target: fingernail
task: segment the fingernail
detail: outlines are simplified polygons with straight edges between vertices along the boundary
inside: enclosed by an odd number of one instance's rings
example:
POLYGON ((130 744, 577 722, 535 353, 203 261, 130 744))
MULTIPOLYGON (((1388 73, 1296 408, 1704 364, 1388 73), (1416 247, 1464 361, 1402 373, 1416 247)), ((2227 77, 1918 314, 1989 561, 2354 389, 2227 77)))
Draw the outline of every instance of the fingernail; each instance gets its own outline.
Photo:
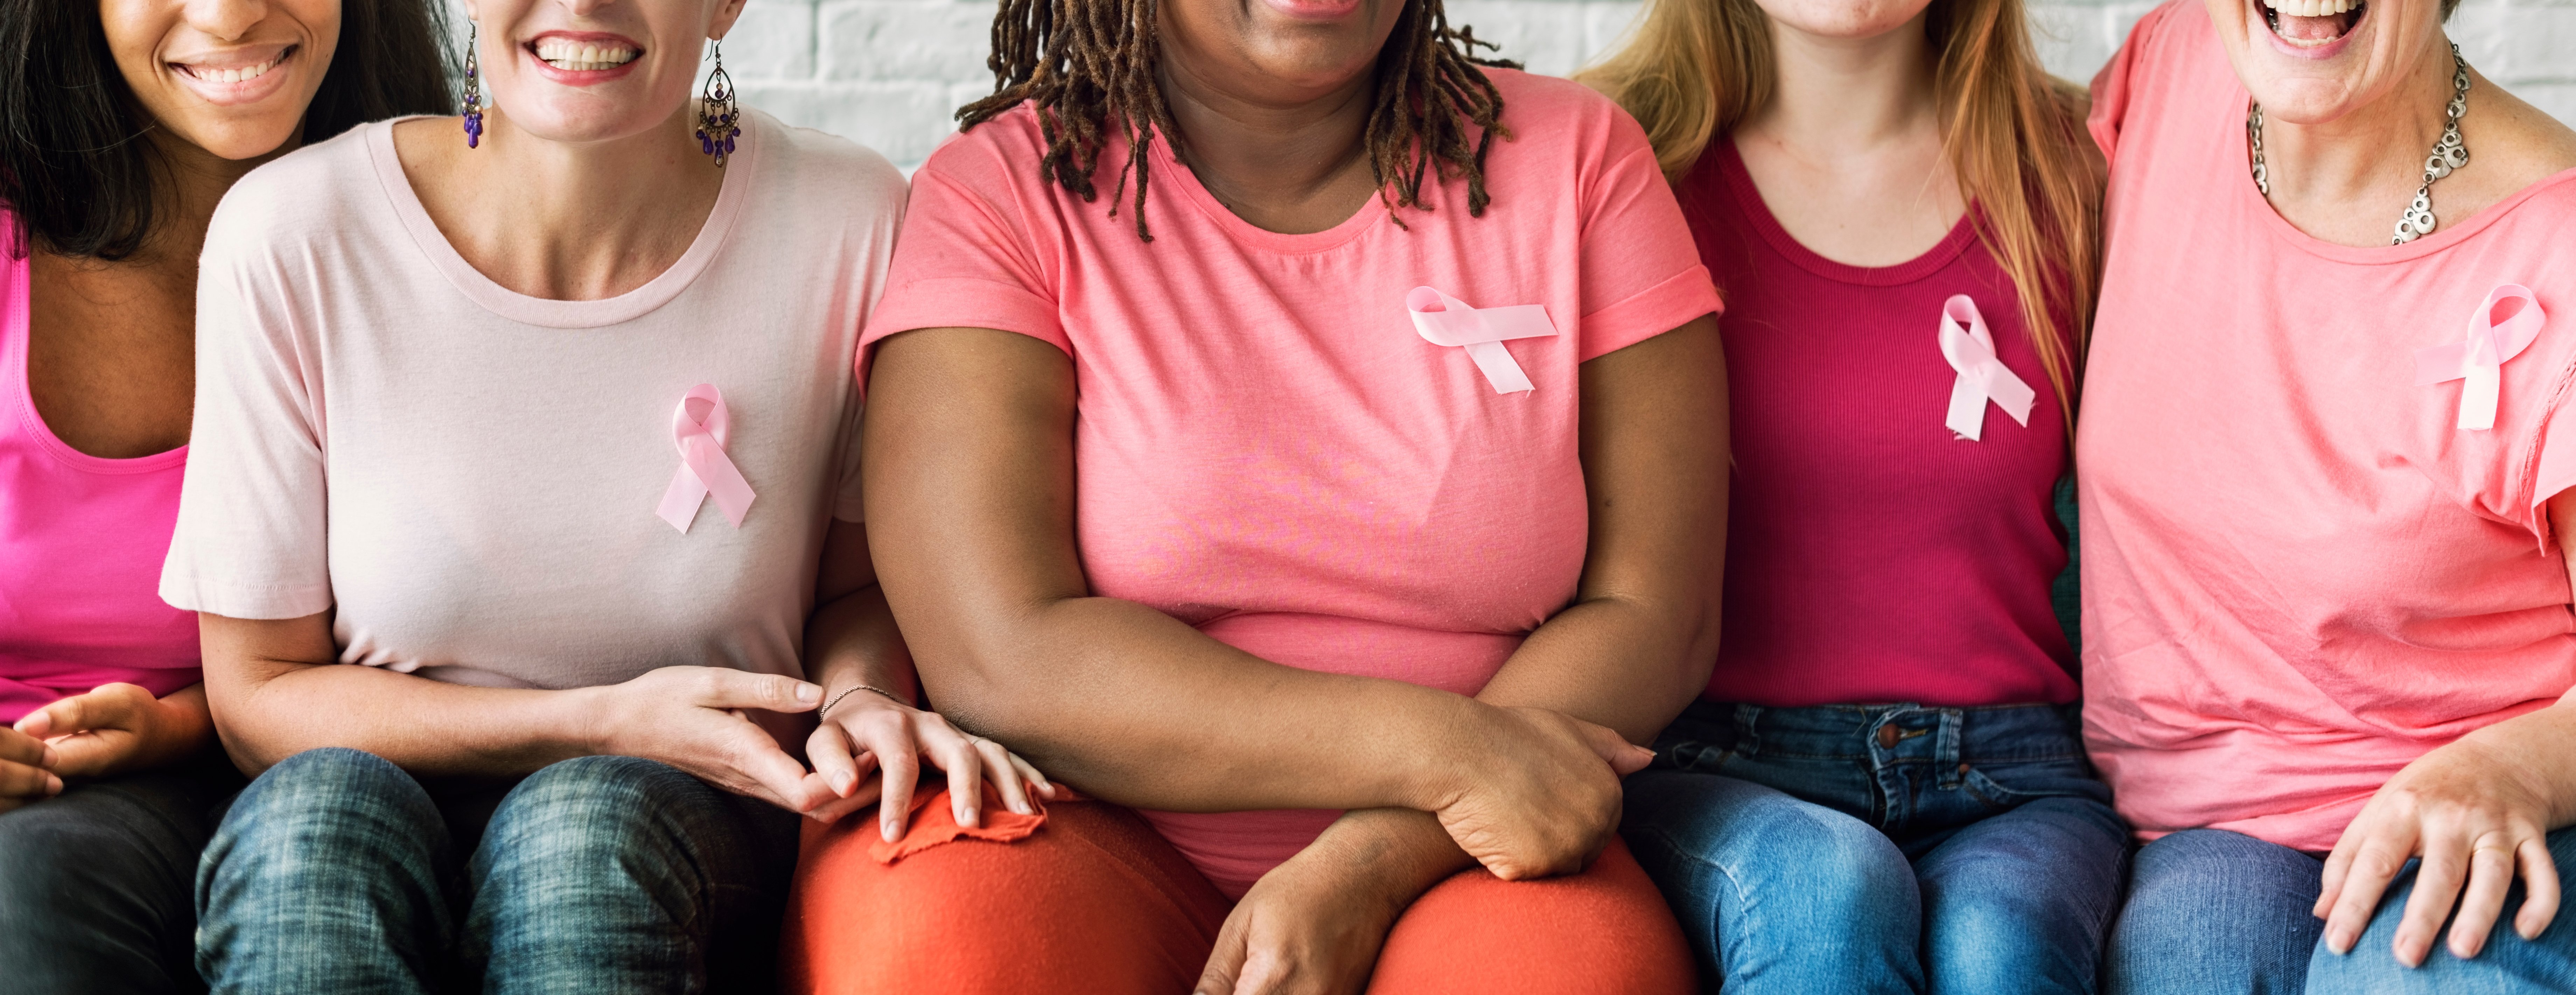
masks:
POLYGON ((48 774, 47 779, 48 796, 58 795, 63 791, 64 787, 63 783, 59 776, 48 774))
POLYGON ((821 692, 819 686, 809 683, 799 682, 796 691, 796 697, 802 703, 812 703, 819 700, 821 692))
POLYGON ((1027 815, 1032 814, 1029 806, 1025 801, 1012 803, 1010 807, 1015 814, 1027 815))
POLYGON ((844 770, 835 776, 834 785, 837 792, 845 797, 853 790, 857 779, 855 775, 844 770))
POLYGON ((972 828, 977 826, 979 821, 979 814, 976 810, 968 809, 958 814, 958 821, 961 826, 972 828))
POLYGON ((2354 939, 2344 930, 2338 929, 2329 932, 2327 942, 2330 951, 2338 955, 2348 953, 2354 939))
POLYGON ((898 824, 890 820, 881 822, 881 833, 885 841, 890 842, 896 841, 900 835, 898 824))

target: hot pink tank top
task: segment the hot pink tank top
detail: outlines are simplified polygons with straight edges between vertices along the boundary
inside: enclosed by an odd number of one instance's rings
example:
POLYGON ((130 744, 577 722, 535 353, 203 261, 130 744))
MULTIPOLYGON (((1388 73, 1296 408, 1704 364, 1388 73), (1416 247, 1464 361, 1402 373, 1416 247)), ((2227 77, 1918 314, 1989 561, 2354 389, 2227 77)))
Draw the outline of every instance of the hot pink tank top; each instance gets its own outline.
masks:
MULTIPOLYGON (((12 722, 49 702, 112 682, 133 682, 161 696, 201 680, 196 617, 166 604, 154 593, 174 525, 187 447, 133 459, 100 458, 78 452, 56 438, 37 413, 28 389, 29 263, 0 252, 0 723, 12 722)), ((0 210, 0 226, 15 227, 15 216, 0 210)))

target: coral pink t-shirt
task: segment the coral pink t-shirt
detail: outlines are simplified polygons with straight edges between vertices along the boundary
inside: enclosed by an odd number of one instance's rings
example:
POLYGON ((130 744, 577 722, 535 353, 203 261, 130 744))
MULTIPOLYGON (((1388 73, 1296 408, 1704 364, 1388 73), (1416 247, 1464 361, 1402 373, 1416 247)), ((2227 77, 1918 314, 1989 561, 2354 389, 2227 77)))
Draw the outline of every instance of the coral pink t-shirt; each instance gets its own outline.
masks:
POLYGON ((2200 3, 2177 0, 2148 15, 2094 85, 2093 133, 2111 159, 2105 284, 2091 348, 2077 456, 2082 510, 2086 740, 2123 813, 2144 835, 2215 826, 2303 850, 2328 850, 2365 800, 2405 763, 2472 730, 2552 704, 2576 684, 2576 631, 2565 564, 2554 548, 2542 504, 2576 481, 2576 430, 2564 414, 2576 360, 2576 169, 2555 175, 2474 216, 2446 216, 2436 233, 2405 246, 2343 247, 2304 236, 2270 209, 2248 176, 2248 100, 2200 3), (2529 286, 2549 317, 2528 349, 2504 364, 2493 429, 2457 429, 2462 381, 2417 385, 2416 350, 2463 341, 2489 291, 2507 282, 2529 286))
MULTIPOLYGON (((1044 139, 1025 105, 949 141, 919 170, 885 298, 870 320, 861 348, 906 329, 963 326, 1027 333, 1068 352, 1078 381, 1076 539, 1093 592, 1150 605, 1242 650, 1288 666, 1401 680, 1464 694, 1476 693, 1529 633, 1570 601, 1584 562, 1588 516, 1578 449, 1578 364, 1719 310, 1714 292, 1640 128, 1606 99, 1569 82, 1490 68, 1516 139, 1495 142, 1487 164, 1494 199, 1482 218, 1469 216, 1464 182, 1423 185, 1427 209, 1390 212, 1376 199, 1329 231, 1281 235, 1245 223, 1219 204, 1159 142, 1151 150, 1146 243, 1127 202, 1111 217, 1108 193, 1128 150, 1117 144, 1101 155, 1100 202, 1090 203, 1038 178, 1044 139), (1475 308, 1542 305, 1554 334, 1504 344, 1536 390, 1499 394, 1467 354, 1417 335, 1405 298, 1430 285, 1475 308)), ((1211 880, 1233 895, 1311 841, 1337 812, 1146 813, 1211 880)))
POLYGON ((1678 187, 1683 209, 1729 309, 1724 334, 1729 369, 1733 462, 1722 647, 1704 698, 1779 707, 1906 702, 1955 707, 2073 701, 2072 654, 2049 598, 2068 557, 2052 496, 2067 463, 2064 411, 2021 321, 2018 291, 1979 240, 1969 217, 1923 256, 1890 267, 1860 267, 1834 262, 1801 245, 1774 219, 1729 137, 1720 135, 1678 187), (1955 374, 1937 341, 1942 308, 1956 294, 1969 295, 1991 332, 1999 359, 2038 394, 2025 427, 1989 403, 1978 440, 1965 439, 1944 425, 1955 374))
MULTIPOLYGON (((196 616, 163 604, 154 591, 177 511, 187 447, 132 459, 101 458, 79 452, 57 439, 38 413, 28 390, 29 260, 0 254, 0 724, 11 723, 47 703, 112 682, 135 683, 161 696, 200 682, 200 657, 196 616)), ((16 217, 0 209, 0 234, 16 229, 16 217)))

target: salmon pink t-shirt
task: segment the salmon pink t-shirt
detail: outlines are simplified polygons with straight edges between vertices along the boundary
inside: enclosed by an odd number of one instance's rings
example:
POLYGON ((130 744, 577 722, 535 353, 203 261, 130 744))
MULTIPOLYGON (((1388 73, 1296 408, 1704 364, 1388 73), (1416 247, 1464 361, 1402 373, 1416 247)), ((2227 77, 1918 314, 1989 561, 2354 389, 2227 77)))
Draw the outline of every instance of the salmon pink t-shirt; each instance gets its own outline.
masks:
MULTIPOLYGON (((28 389, 29 261, 0 254, 0 724, 9 724, 50 702, 113 682, 134 683, 162 696, 200 682, 200 656, 195 616, 163 604, 154 593, 161 563, 172 535, 187 447, 136 458, 104 458, 82 453, 59 440, 41 418, 28 389)), ((0 238, 17 229, 16 217, 0 209, 0 238)))
POLYGON ((2093 132, 2110 159, 2105 282, 2091 349, 2077 455, 2082 513, 2086 740, 2123 813, 2146 837, 2195 826, 2228 829, 2301 850, 2328 850, 2363 803, 2404 764, 2475 729, 2552 704, 2576 684, 2576 619, 2543 504, 2576 481, 2576 426, 2565 413, 2576 360, 2576 169, 2546 179, 2474 216, 2445 214, 2440 230, 2406 246, 2342 247, 2305 236, 2273 212, 2248 176, 2248 100, 2200 3, 2177 0, 2148 15, 2094 85, 2093 132), (2529 348, 2504 364, 2493 429, 2458 429, 2462 381, 2418 385, 2416 351, 2466 340, 2472 315, 2499 284, 2527 285, 2549 316, 2529 348))
MULTIPOLYGON (((1092 591, 1157 608, 1234 647, 1287 666, 1401 680, 1468 695, 1478 692, 1528 634, 1571 600, 1584 562, 1588 517, 1578 446, 1578 364, 1719 310, 1713 290, 1641 129, 1606 99, 1569 82, 1490 68, 1515 138, 1494 143, 1487 165, 1494 199, 1481 218, 1469 215, 1464 182, 1424 183, 1425 209, 1390 211, 1375 198, 1339 226, 1307 235, 1266 232, 1230 214, 1160 142, 1150 149, 1149 243, 1138 238, 1132 201, 1112 215, 1108 196, 1127 147, 1104 150, 1096 203, 1040 179, 1040 125, 1025 105, 951 139, 918 171, 888 290, 861 347, 910 328, 981 327, 1028 334, 1062 348, 1072 359, 1078 391, 1076 540, 1092 591), (1407 313, 1407 293, 1428 285, 1474 308, 1541 306, 1553 333, 1503 343, 1535 390, 1500 394, 1462 348, 1427 342, 1407 313)), ((1338 813, 1273 811, 1206 814, 1146 813, 1169 840, 1231 895, 1304 846, 1338 813)))

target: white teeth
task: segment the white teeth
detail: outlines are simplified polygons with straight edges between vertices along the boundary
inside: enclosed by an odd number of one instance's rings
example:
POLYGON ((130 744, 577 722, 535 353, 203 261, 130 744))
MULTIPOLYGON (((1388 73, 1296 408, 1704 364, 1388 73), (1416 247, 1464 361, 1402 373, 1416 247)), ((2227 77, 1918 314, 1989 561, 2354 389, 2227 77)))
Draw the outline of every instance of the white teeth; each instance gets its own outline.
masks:
POLYGON ((609 69, 628 63, 638 56, 637 50, 620 45, 577 42, 559 38, 548 38, 538 42, 535 46, 537 57, 558 68, 575 71, 595 71, 609 69))
POLYGON ((2279 13, 2292 16, 2319 17, 2345 13, 2356 9, 2359 5, 2358 0, 2264 0, 2265 6, 2279 13))
POLYGON ((237 83, 257 79, 280 63, 284 56, 280 56, 249 67, 219 69, 187 67, 186 71, 191 75, 205 81, 221 83, 237 83))

